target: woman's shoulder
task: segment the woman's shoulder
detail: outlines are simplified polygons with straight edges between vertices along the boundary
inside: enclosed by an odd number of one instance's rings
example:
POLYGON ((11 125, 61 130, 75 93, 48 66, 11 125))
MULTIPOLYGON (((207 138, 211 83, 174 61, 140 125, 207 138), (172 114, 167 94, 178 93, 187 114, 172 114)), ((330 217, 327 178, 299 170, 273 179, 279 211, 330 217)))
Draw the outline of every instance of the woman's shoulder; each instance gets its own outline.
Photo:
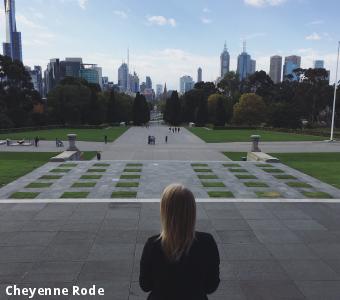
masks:
POLYGON ((213 244, 215 243, 215 239, 214 238, 211 234, 206 232, 202 232, 196 231, 195 234, 195 238, 196 242, 200 243, 209 244, 213 244))

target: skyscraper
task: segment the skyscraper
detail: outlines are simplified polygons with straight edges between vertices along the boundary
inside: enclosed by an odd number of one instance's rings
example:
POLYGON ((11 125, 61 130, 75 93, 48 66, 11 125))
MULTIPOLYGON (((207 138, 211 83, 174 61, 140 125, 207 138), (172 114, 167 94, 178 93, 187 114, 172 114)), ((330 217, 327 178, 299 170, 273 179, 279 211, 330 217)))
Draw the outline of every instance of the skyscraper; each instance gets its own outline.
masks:
POLYGON ((163 92, 163 85, 161 84, 157 84, 156 87, 156 96, 159 97, 163 92))
POLYGON ((243 52, 238 56, 237 73, 239 74, 240 80, 242 80, 246 79, 249 75, 253 73, 253 72, 256 67, 256 63, 254 60, 253 63, 251 57, 246 51, 246 43, 244 42, 243 48, 243 52))
POLYGON ((314 63, 314 68, 317 69, 322 69, 326 68, 324 66, 324 60, 315 60, 314 63))
POLYGON ((195 84, 192 77, 187 75, 180 77, 180 93, 183 94, 194 88, 194 84, 195 84))
POLYGON ((197 82, 202 82, 203 81, 202 76, 202 68, 200 67, 198 68, 197 77, 197 82))
POLYGON ((254 74, 256 71, 256 60, 252 59, 251 60, 251 65, 250 74, 254 74))
POLYGON ((26 67, 26 69, 29 73, 31 77, 31 81, 33 85, 35 90, 38 91, 40 95, 43 95, 43 85, 42 74, 42 70, 41 66, 34 66, 34 67, 33 71, 30 67, 26 67))
POLYGON ((120 89, 120 91, 124 92, 128 90, 128 77, 129 79, 128 73, 129 75, 128 65, 125 63, 124 63, 119 67, 118 72, 118 85, 120 89))
POLYGON ((221 78, 225 78, 223 77, 229 72, 230 68, 230 58, 229 51, 228 53, 226 42, 224 45, 224 49, 220 57, 221 65, 221 78))
MULTIPOLYGON (((293 73, 294 70, 300 68, 301 66, 301 57, 299 56, 294 55, 286 57, 285 56, 285 61, 283 73, 283 79, 285 79, 290 75, 294 76, 293 73)), ((294 80, 297 80, 297 78, 293 77, 294 80)))
POLYGON ((130 86, 130 88, 131 92, 136 93, 138 93, 140 90, 139 81, 140 83, 139 78, 135 71, 134 74, 129 74, 130 86))
POLYGON ((275 55, 277 56, 272 56, 270 59, 270 76, 273 82, 276 84, 281 82, 282 74, 282 56, 281 56, 275 55))
POLYGON ((148 89, 152 89, 152 81, 150 76, 147 76, 146 79, 146 88, 148 89))
POLYGON ((22 49, 21 36, 21 32, 17 32, 16 24, 15 11, 15 0, 4 0, 5 7, 6 23, 6 41, 3 45, 3 54, 12 58, 12 60, 17 60, 22 61, 22 49))

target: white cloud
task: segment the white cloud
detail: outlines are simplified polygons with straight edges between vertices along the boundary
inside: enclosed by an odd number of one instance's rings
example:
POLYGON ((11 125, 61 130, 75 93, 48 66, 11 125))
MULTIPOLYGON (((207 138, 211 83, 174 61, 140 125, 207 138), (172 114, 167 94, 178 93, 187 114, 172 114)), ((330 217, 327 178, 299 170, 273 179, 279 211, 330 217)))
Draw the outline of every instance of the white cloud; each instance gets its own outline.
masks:
POLYGON ((85 10, 86 8, 86 7, 88 0, 78 0, 78 3, 80 7, 81 8, 85 10))
POLYGON ((171 18, 167 18, 163 16, 151 16, 147 17, 147 20, 150 25, 153 25, 164 26, 168 25, 172 27, 176 27, 177 23, 175 19, 171 18))
POLYGON ((282 4, 288 0, 244 0, 245 4, 256 7, 273 6, 277 6, 282 4))
POLYGON ((203 13, 209 13, 212 11, 208 8, 204 8, 203 11, 203 13))
POLYGON ((317 33, 316 32, 312 33, 312 34, 305 37, 306 40, 310 40, 315 41, 321 40, 323 38, 317 33))
POLYGON ((211 19, 204 17, 202 17, 201 20, 203 24, 211 24, 213 21, 211 19))
POLYGON ((128 16, 128 14, 124 11, 119 10, 115 10, 113 13, 117 16, 123 19, 126 19, 128 16))
POLYGON ((306 24, 307 26, 320 25, 325 23, 325 21, 323 20, 316 20, 312 21, 306 24))

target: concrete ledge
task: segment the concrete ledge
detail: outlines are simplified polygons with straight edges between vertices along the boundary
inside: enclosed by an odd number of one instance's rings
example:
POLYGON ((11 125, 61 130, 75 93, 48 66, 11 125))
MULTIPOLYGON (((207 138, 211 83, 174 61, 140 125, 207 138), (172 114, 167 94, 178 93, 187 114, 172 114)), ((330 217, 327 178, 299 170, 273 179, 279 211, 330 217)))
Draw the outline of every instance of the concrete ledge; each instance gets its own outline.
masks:
POLYGON ((50 161, 51 162, 61 162, 70 161, 79 160, 80 154, 79 152, 75 151, 65 151, 60 154, 56 156, 51 158, 50 161))
POLYGON ((248 152, 247 156, 247 160, 250 161, 256 161, 270 163, 278 163, 280 162, 279 159, 278 159, 267 154, 263 152, 248 152))

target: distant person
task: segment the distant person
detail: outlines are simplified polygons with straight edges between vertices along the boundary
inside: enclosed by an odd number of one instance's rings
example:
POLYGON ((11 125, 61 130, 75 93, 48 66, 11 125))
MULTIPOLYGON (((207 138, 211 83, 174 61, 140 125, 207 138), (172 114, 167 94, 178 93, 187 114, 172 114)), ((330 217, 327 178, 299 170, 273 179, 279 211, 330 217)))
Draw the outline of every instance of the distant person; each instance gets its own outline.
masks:
POLYGON ((178 128, 178 133, 180 133, 180 128, 178 128))
POLYGON ((149 238, 144 247, 140 264, 140 272, 139 283, 143 291, 150 292, 148 300, 161 300, 165 299, 174 300, 208 300, 207 295, 216 291, 220 283, 219 272, 220 259, 218 249, 212 234, 195 231, 196 217, 196 205, 194 196, 191 191, 181 185, 174 184, 167 187, 164 191, 162 196, 160 208, 161 224, 162 228, 161 233, 149 238))
POLYGON ((57 149, 59 146, 59 142, 58 138, 55 139, 56 145, 57 149))
POLYGON ((169 127, 169 134, 171 131, 171 127, 169 127))
POLYGON ((104 137, 104 141, 106 145, 108 142, 108 138, 106 134, 104 137))
POLYGON ((165 138, 165 142, 167 145, 168 141, 168 136, 166 136, 165 138))
POLYGON ((151 143, 151 136, 149 134, 148 139, 148 145, 152 144, 151 143))
POLYGON ((35 147, 38 147, 39 145, 39 137, 35 137, 34 141, 35 147))
POLYGON ((99 152, 98 151, 96 157, 97 155, 97 160, 100 161, 101 159, 101 153, 99 152))

